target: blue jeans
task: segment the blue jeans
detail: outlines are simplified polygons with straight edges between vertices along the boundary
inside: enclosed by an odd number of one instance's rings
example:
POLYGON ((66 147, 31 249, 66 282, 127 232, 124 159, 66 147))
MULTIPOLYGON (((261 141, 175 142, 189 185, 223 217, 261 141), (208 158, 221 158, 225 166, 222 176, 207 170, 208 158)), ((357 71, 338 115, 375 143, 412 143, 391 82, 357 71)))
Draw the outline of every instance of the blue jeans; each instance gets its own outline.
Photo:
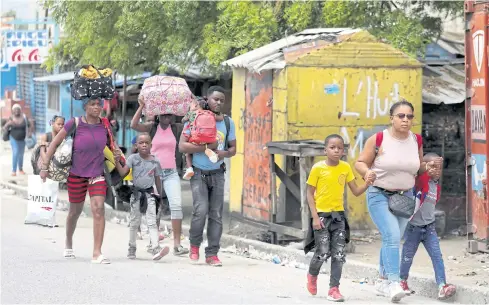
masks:
MULTIPOLYGON (((379 272, 381 278, 386 278, 390 281, 396 282, 400 281, 400 242, 408 222, 408 219, 395 216, 388 210, 388 198, 380 189, 370 186, 367 191, 367 204, 370 216, 380 232, 382 239, 382 245, 380 253, 379 272)), ((414 196, 412 191, 404 192, 406 196, 412 195, 414 196)))
POLYGON ((166 194, 168 201, 172 220, 179 220, 183 219, 182 200, 182 194, 180 178, 176 169, 163 169, 161 178, 162 184, 162 188, 166 194))
POLYGON ((11 135, 10 138, 10 142, 12 150, 12 171, 13 173, 17 172, 17 168, 21 171, 23 170, 23 166, 25 147, 26 146, 25 141, 25 140, 18 141, 20 140, 15 140, 11 135))
POLYGON ((446 284, 446 279, 444 263, 436 230, 435 223, 433 223, 423 227, 414 226, 410 224, 407 226, 404 238, 405 240, 402 251, 402 256, 400 271, 400 276, 402 280, 407 280, 414 256, 416 254, 419 244, 422 242, 431 259, 434 269, 436 281, 438 285, 442 285, 446 284))

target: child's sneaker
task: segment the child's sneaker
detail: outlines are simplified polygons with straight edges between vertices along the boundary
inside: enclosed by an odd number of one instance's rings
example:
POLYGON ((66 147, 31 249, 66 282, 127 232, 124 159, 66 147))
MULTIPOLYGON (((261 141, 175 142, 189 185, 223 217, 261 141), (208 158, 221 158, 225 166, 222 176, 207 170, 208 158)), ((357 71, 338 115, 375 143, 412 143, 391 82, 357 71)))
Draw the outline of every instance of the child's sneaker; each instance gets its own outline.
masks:
POLYGON ((441 300, 445 300, 450 297, 454 295, 456 292, 456 288, 455 286, 450 284, 447 284, 439 288, 438 299, 441 300))
POLYGON ((375 283, 375 285, 374 285, 377 295, 387 297, 389 296, 388 283, 389 282, 385 279, 378 279, 375 283))
POLYGON ((168 254, 170 250, 168 246, 166 246, 162 248, 160 247, 156 247, 158 248, 153 249, 153 260, 159 260, 168 254))
POLYGON ((307 288, 311 295, 316 295, 317 293, 317 276, 314 276, 308 273, 307 276, 307 288))
POLYGON ((135 259, 136 257, 136 247, 129 247, 127 257, 129 259, 135 259))
POLYGON ((338 302, 342 302, 344 301, 344 297, 341 294, 338 287, 331 287, 328 293, 327 299, 331 301, 338 302))
POLYGON ((190 168, 187 168, 184 175, 183 174, 183 179, 185 180, 189 180, 194 176, 194 172, 192 167, 188 167, 190 168))
POLYGON ((180 256, 185 255, 189 253, 189 251, 186 247, 185 249, 182 245, 178 245, 180 246, 174 247, 174 255, 176 256, 180 256))
POLYGON ((401 280, 400 284, 402 289, 403 289, 407 296, 408 296, 415 293, 414 291, 410 289, 406 280, 401 280))
POLYGON ((388 287, 389 289, 389 297, 391 301, 391 302, 396 303, 400 302, 401 299, 406 296, 406 294, 402 288, 399 282, 391 282, 388 287))
POLYGON ((213 163, 217 163, 218 161, 218 157, 216 153, 212 150, 207 148, 205 151, 205 153, 208 157, 211 162, 213 163))

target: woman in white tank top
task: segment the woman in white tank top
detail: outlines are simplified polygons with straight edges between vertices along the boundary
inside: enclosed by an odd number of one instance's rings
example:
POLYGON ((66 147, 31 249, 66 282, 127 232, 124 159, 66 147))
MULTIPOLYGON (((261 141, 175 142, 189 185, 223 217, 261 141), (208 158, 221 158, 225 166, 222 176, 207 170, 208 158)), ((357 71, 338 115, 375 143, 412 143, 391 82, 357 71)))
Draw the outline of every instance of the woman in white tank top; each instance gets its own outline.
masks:
POLYGON ((355 165, 356 169, 371 185, 367 191, 367 203, 370 216, 380 232, 382 237, 382 246, 380 254, 380 264, 379 268, 380 280, 376 285, 378 292, 390 298, 392 302, 397 302, 406 295, 400 285, 400 242, 409 219, 393 215, 388 208, 388 197, 384 191, 404 191, 405 195, 414 197, 413 190, 416 175, 421 174, 428 170, 434 174, 441 162, 433 162, 427 163, 423 161, 423 152, 422 143, 418 143, 416 135, 411 132, 412 122, 414 118, 414 106, 404 99, 392 105, 390 111, 391 127, 383 131, 381 145, 377 146, 377 135, 373 135, 366 141, 365 146, 355 165))

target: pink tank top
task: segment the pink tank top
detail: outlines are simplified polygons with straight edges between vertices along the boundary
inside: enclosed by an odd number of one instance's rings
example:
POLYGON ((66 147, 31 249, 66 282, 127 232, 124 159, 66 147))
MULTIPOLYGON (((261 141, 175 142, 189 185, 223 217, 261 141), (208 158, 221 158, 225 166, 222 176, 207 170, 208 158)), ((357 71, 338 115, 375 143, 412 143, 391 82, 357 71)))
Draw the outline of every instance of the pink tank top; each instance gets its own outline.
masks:
POLYGON ((393 191, 398 190, 407 190, 413 188, 415 184, 415 177, 420 167, 420 162, 417 141, 412 131, 406 139, 402 140, 397 139, 391 136, 388 130, 384 130, 382 143, 372 166, 372 170, 376 173, 377 177, 373 185, 384 189, 393 191))
POLYGON ((175 137, 170 126, 164 130, 158 124, 157 130, 152 142, 151 154, 152 154, 157 158, 161 165, 161 169, 176 169, 176 162, 175 151, 177 142, 175 137))

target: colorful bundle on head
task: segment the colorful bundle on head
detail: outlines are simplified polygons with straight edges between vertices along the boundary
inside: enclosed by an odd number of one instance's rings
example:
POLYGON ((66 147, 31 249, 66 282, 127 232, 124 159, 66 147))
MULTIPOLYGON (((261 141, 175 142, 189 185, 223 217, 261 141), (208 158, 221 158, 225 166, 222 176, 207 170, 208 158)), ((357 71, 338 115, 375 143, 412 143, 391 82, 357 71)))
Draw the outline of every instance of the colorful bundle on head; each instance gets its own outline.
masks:
POLYGON ((83 66, 81 70, 79 72, 80 76, 91 79, 95 79, 100 78, 100 75, 101 74, 106 77, 112 75, 112 70, 109 68, 100 69, 99 72, 101 73, 99 74, 97 70, 94 66, 90 65, 86 66, 83 66))

